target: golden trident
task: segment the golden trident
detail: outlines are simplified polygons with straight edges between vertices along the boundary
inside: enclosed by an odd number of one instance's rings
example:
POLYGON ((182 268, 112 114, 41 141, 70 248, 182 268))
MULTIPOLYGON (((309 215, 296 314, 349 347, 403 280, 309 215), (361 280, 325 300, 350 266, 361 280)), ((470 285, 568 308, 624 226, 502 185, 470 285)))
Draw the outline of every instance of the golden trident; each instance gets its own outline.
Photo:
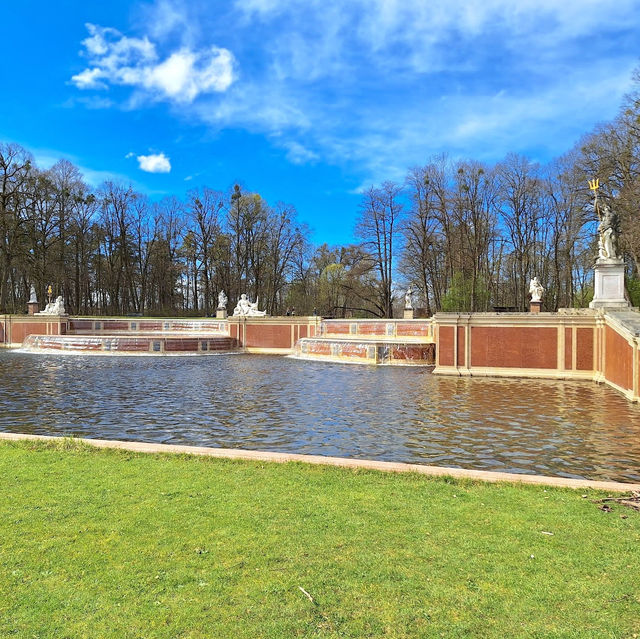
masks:
POLYGON ((593 180, 589 180, 588 182, 590 190, 594 193, 594 204, 593 202, 594 210, 601 221, 602 218, 598 199, 599 179, 595 177, 593 180))

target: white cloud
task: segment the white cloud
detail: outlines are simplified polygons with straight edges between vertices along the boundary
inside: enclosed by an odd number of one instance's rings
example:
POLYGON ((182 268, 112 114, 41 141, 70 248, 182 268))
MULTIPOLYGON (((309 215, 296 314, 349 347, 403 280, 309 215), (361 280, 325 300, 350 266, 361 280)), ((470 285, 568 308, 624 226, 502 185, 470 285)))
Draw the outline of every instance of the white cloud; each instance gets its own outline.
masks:
POLYGON ((128 37, 113 29, 87 23, 90 35, 83 43, 90 66, 72 77, 71 82, 81 89, 106 89, 111 85, 131 86, 143 91, 151 97, 168 100, 182 104, 192 103, 199 95, 226 91, 234 80, 234 56, 229 50, 215 46, 205 47, 195 51, 183 46, 161 61, 156 46, 147 37, 139 38, 128 37))
POLYGON ((136 156, 139 164, 139 168, 143 171, 151 173, 169 173, 171 170, 171 166, 169 158, 163 153, 158 154, 142 155, 136 156))
POLYGON ((525 152, 533 148, 553 154, 561 153, 597 121, 612 117, 630 83, 630 70, 637 62, 637 41, 640 36, 640 0, 505 0, 349 0, 235 0, 217 5, 214 11, 206 0, 157 0, 142 10, 141 37, 128 37, 114 30, 88 24, 89 36, 83 43, 88 65, 72 79, 79 88, 135 87, 130 103, 138 106, 150 97, 178 104, 180 116, 218 131, 225 128, 243 129, 268 138, 294 164, 324 161, 348 169, 369 181, 401 177, 407 167, 426 161, 429 156, 446 151, 455 156, 492 160, 508 151, 525 152), (235 72, 241 64, 242 78, 235 72))

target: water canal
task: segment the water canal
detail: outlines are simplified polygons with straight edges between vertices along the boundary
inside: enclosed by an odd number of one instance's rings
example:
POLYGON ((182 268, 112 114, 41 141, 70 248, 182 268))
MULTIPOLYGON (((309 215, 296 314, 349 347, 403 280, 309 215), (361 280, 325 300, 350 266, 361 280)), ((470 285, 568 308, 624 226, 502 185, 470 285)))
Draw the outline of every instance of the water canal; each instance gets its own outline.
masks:
POLYGON ((424 368, 361 366, 312 362, 280 357, 233 354, 198 357, 105 357, 70 355, 39 355, 0 351, 0 427, 2 431, 291 452, 429 464, 474 469, 636 482, 640 481, 640 405, 630 403, 612 389, 591 383, 500 379, 437 377, 424 368))

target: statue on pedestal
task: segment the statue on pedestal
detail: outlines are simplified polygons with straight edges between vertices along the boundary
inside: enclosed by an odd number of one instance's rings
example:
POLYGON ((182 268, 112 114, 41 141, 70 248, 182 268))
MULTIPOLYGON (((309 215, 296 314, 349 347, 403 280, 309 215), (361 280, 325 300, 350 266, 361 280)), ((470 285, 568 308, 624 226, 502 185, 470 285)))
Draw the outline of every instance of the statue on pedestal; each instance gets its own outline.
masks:
POLYGON ((46 305, 45 309, 37 314, 40 315, 44 314, 49 315, 62 315, 66 314, 62 296, 58 296, 55 302, 51 302, 46 305))
POLYGON ((530 285, 529 292, 531 295, 531 302, 541 302, 542 296, 544 292, 544 289, 540 283, 538 277, 534 276, 530 281, 530 285))
POLYGON ((237 305, 234 310, 233 314, 234 316, 249 317, 263 317, 266 315, 266 311, 262 311, 258 310, 258 300, 252 304, 246 294, 242 293, 237 305))
POLYGON ((597 179, 589 182, 590 189, 594 192, 594 201, 593 206, 599 220, 598 231, 599 235, 598 244, 598 259, 613 259, 617 260, 622 259, 619 249, 620 224, 618 215, 611 211, 610 207, 605 203, 599 201, 598 196, 599 180, 597 179))
POLYGON ((412 310, 413 308, 413 299, 412 301, 413 292, 411 287, 410 285, 405 294, 405 307, 404 305, 405 310, 412 310))
POLYGON ((606 203, 601 203, 598 198, 599 181, 597 178, 589 181, 589 188, 594 192, 594 199, 593 206, 599 220, 598 231, 598 256, 594 268, 594 296, 589 305, 590 308, 600 309, 605 308, 624 309, 629 308, 630 304, 625 295, 625 265, 619 246, 620 225, 618 217, 609 207, 606 203))
POLYGON ((599 240, 598 244, 599 254, 599 258, 612 259, 622 259, 619 250, 618 241, 620 232, 618 215, 610 210, 609 206, 605 204, 599 204, 596 199, 595 205, 600 221, 598 228, 599 234, 599 240))
POLYGON ((228 299, 224 291, 225 290, 221 290, 218 296, 218 310, 222 310, 226 309, 227 305, 228 299))
POLYGON ((30 298, 28 301, 29 304, 36 304, 38 303, 36 290, 35 289, 34 285, 32 284, 30 288, 30 298))

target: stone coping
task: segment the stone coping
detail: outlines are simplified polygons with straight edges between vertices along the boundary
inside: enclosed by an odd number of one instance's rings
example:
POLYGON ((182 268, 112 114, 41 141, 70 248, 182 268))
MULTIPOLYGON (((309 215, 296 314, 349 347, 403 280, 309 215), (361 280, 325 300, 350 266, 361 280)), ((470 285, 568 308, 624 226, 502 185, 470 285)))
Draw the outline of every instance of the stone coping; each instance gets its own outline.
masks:
POLYGON ((213 330, 182 331, 168 330, 126 330, 117 331, 109 329, 109 332, 100 331, 82 332, 75 332, 62 335, 50 335, 35 333, 28 335, 35 337, 54 338, 60 341, 80 341, 93 340, 128 339, 142 338, 158 340, 163 339, 192 339, 201 340, 232 339, 228 332, 221 332, 213 330))
POLYGON ((352 343, 372 345, 376 343, 382 344, 417 345, 436 343, 433 337, 414 335, 387 336, 380 334, 364 334, 324 333, 315 336, 300 338, 300 340, 347 343, 352 343))
MULTIPOLYGON (((628 492, 640 490, 640 484, 609 481, 575 479, 558 477, 440 467, 416 464, 391 462, 288 453, 207 447, 162 444, 113 440, 78 438, 79 441, 98 448, 111 448, 143 453, 166 453, 200 455, 221 458, 283 463, 288 462, 299 462, 317 465, 333 466, 356 469, 368 469, 386 472, 411 472, 436 477, 449 477, 479 481, 519 483, 556 487, 599 490, 613 492, 628 492)), ((13 441, 26 440, 55 441, 62 437, 12 433, 0 433, 0 439, 13 441)))
POLYGON ((430 323, 434 316, 423 317, 425 318, 382 318, 378 317, 366 318, 331 318, 321 319, 325 323, 335 322, 338 323, 404 323, 409 324, 414 323, 419 324, 430 323))
POLYGON ((632 337, 640 337, 640 313, 634 309, 620 311, 616 311, 605 309, 605 320, 620 331, 624 331, 632 337))

